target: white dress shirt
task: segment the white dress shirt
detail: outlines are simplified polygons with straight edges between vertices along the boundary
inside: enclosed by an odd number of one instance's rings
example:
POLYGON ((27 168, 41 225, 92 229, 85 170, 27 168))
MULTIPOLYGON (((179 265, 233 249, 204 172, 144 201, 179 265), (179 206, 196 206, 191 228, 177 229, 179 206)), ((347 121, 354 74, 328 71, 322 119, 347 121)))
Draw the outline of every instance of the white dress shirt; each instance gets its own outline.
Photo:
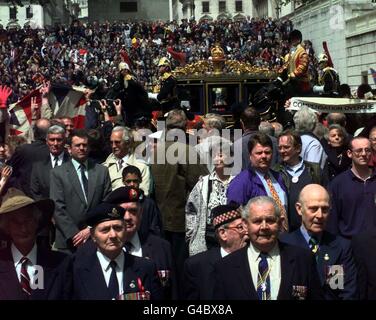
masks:
POLYGON ((225 251, 221 246, 220 251, 221 257, 223 258, 229 254, 229 252, 225 251))
MULTIPOLYGON (((36 272, 36 270, 35 266, 37 263, 37 246, 35 243, 32 249, 25 257, 29 259, 29 261, 26 266, 26 269, 28 274, 30 278, 30 283, 33 283, 32 279, 36 272)), ((24 256, 15 246, 12 242, 11 247, 11 252, 13 259, 18 279, 21 283, 21 260, 24 256)))
MULTIPOLYGON (((112 270, 110 264, 112 260, 111 260, 101 252, 97 249, 97 256, 101 266, 102 272, 103 272, 107 287, 108 287, 112 270)), ((116 269, 116 274, 119 286, 119 295, 123 294, 124 293, 123 288, 123 273, 124 259, 124 255, 122 251, 121 252, 114 261, 116 261, 117 264, 116 269)))
MULTIPOLYGON (((64 153, 63 151, 58 157, 57 155, 58 159, 58 162, 57 166, 59 166, 63 163, 64 153)), ((50 153, 50 157, 52 166, 52 168, 55 168, 55 156, 50 153)))
MULTIPOLYGON (((271 300, 277 300, 281 279, 281 266, 280 253, 279 248, 277 243, 273 248, 268 254, 267 260, 269 269, 270 285, 271 300)), ((259 256, 261 252, 251 244, 250 244, 247 251, 248 259, 250 267, 250 271, 252 276, 252 280, 257 293, 257 282, 259 271, 259 261, 261 260, 260 256, 259 256)))
MULTIPOLYGON (((138 232, 136 232, 129 242, 132 244, 132 248, 129 253, 132 255, 140 257, 142 257, 142 249, 140 241, 138 234, 138 232)), ((124 250, 126 251, 125 247, 124 250)))

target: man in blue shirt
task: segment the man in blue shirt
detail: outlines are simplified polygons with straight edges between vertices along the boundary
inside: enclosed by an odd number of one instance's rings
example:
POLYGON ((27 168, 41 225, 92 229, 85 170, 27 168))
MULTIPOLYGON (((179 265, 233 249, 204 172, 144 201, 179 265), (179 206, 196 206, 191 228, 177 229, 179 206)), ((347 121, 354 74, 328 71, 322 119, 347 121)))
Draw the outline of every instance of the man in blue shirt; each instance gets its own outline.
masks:
POLYGON ((350 238, 364 231, 374 228, 376 224, 376 177, 374 169, 367 166, 371 156, 371 145, 369 140, 364 137, 356 137, 350 141, 347 153, 348 157, 352 160, 352 168, 347 170, 334 178, 329 186, 329 190, 332 198, 332 207, 327 226, 327 230, 335 234, 339 234, 345 237, 350 238))
POLYGON ((287 190, 280 174, 270 169, 272 160, 272 149, 273 147, 271 139, 267 135, 258 133, 260 134, 254 134, 249 141, 248 146, 250 161, 250 166, 248 169, 244 170, 233 179, 228 188, 227 193, 227 202, 230 203, 232 202, 240 205, 244 205, 252 198, 258 196, 270 196, 276 201, 281 210, 281 213, 284 217, 283 229, 287 230, 287 217, 286 213, 287 201, 287 190))

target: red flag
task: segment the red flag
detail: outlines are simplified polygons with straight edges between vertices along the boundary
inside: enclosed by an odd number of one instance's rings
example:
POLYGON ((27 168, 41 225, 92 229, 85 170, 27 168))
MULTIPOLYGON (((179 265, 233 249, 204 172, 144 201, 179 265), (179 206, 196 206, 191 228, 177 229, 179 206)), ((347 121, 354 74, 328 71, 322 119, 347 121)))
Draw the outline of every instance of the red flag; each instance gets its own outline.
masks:
POLYGON ((180 64, 181 65, 185 65, 186 63, 186 54, 182 52, 178 52, 173 50, 172 47, 168 47, 167 50, 167 51, 171 56, 173 59, 177 60, 180 64))
POLYGON ((86 104, 86 100, 84 96, 84 89, 79 87, 75 87, 67 86, 63 85, 53 84, 50 91, 49 96, 49 103, 53 111, 54 117, 59 118, 64 117, 68 117, 73 119, 75 129, 76 128, 85 128, 86 104))
POLYGON ((334 66, 333 62, 330 55, 328 48, 327 43, 325 40, 323 43, 323 47, 324 51, 328 58, 328 66, 333 68, 334 66))
POLYGON ((9 122, 9 133, 12 135, 26 135, 30 129, 31 121, 32 123, 31 100, 32 98, 36 98, 36 102, 40 108, 41 104, 41 95, 38 87, 37 88, 17 102, 10 105, 8 109, 10 117, 9 122))
POLYGON ((125 49, 121 49, 120 52, 119 52, 123 62, 127 63, 129 67, 130 69, 132 65, 131 66, 131 62, 128 54, 126 50, 125 49))

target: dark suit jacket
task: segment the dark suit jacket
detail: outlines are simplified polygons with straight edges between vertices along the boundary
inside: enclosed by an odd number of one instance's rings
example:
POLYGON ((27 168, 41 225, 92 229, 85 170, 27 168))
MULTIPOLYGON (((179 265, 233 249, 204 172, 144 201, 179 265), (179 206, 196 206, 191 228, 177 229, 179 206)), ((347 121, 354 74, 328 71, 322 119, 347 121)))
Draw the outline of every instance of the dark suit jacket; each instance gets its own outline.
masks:
MULTIPOLYGON (((54 300, 67 299, 69 296, 66 291, 65 280, 66 263, 68 258, 65 254, 48 250, 38 246, 37 251, 37 264, 43 267, 44 289, 37 289, 33 290, 30 299, 33 300, 54 300)), ((25 300, 26 298, 22 291, 14 265, 14 263, 10 248, 7 248, 0 251, 0 300, 25 300)))
POLYGON ((184 270, 184 298, 188 300, 209 300, 213 299, 214 293, 215 276, 214 275, 214 265, 223 258, 220 253, 220 247, 216 247, 206 251, 192 256, 185 261, 184 270))
MULTIPOLYGON (((32 167, 30 187, 31 194, 34 199, 37 200, 48 198, 50 197, 50 172, 53 168, 51 162, 50 154, 43 160, 34 163, 32 167)), ((70 156, 68 152, 64 152, 63 163, 64 163, 70 160, 70 156)))
MULTIPOLYGON (((81 300, 112 300, 108 290, 100 263, 97 257, 96 249, 89 252, 72 255, 73 271, 73 294, 71 298, 81 300)), ((150 300, 159 300, 163 299, 163 294, 161 286, 156 274, 156 268, 154 263, 146 259, 133 256, 124 252, 125 257, 123 271, 124 269, 123 286, 125 294, 139 292, 137 279, 140 278, 145 291, 150 291, 151 296, 150 300)))
MULTIPOLYGON (((356 268, 350 241, 340 236, 336 236, 328 232, 324 232, 321 239, 317 260, 317 268, 319 275, 321 284, 325 293, 325 299, 329 300, 338 299, 348 300, 351 299, 358 299, 357 280, 357 270, 356 268), (344 271, 344 290, 332 290, 326 283, 326 271, 328 267, 334 265, 343 265, 344 271)), ((282 234, 280 240, 287 243, 304 248, 309 249, 309 245, 304 238, 303 234, 301 232, 299 228, 290 234, 282 234)))
POLYGON ((56 230, 56 247, 63 249, 70 248, 71 244, 71 238, 85 227, 86 213, 92 208, 99 204, 111 190, 111 184, 108 169, 102 165, 96 164, 89 159, 88 164, 88 202, 86 203, 85 197, 77 174, 71 160, 51 170, 50 175, 50 197, 55 203, 55 210, 54 215, 56 230))
POLYGON ((172 258, 171 246, 168 241, 150 233, 145 236, 139 234, 142 249, 142 253, 143 257, 152 260, 156 264, 158 275, 165 292, 164 295, 167 299, 177 299, 178 297, 176 271, 174 260, 172 258), (167 271, 168 275, 164 272, 167 271))
MULTIPOLYGON (((323 295, 315 265, 315 261, 310 252, 301 248, 279 242, 279 246, 281 259, 281 281, 277 300, 292 300, 297 299, 296 292, 293 287, 296 286, 304 286, 307 290, 306 299, 311 300, 319 300, 323 299, 323 295)), ((214 269, 216 281, 214 293, 214 299, 223 300, 258 300, 256 288, 253 282, 247 255, 247 246, 234 252, 217 262, 214 269)))
POLYGON ((352 242, 353 250, 355 259, 358 269, 358 284, 360 295, 360 300, 376 300, 376 257, 375 253, 376 251, 376 230, 370 230, 370 231, 363 233, 353 237, 352 242))
POLYGON ((13 186, 21 190, 29 196, 32 196, 30 189, 30 183, 32 167, 33 163, 41 161, 49 154, 49 150, 45 140, 37 140, 32 143, 23 145, 16 149, 16 150, 7 164, 13 167, 13 171, 12 176, 9 185, 13 186))
POLYGON ((138 232, 147 235, 150 231, 154 234, 160 236, 162 233, 162 219, 161 214, 154 200, 148 197, 145 197, 141 204, 142 210, 142 217, 141 224, 138 232))

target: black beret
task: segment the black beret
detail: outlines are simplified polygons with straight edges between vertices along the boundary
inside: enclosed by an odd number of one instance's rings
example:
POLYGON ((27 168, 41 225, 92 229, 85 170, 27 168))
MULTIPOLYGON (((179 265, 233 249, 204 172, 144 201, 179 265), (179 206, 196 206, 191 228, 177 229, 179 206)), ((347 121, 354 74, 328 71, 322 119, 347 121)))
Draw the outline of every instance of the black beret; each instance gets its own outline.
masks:
POLYGON ((129 202, 139 202, 143 201, 144 197, 144 194, 142 190, 137 188, 129 187, 124 186, 116 189, 109 194, 104 200, 105 202, 115 204, 119 204, 129 202))
POLYGON ((239 208, 238 210, 238 205, 232 204, 228 204, 230 205, 220 205, 212 209, 213 225, 215 229, 219 228, 220 226, 231 222, 239 218, 241 218, 241 214, 239 208))
POLYGON ((101 203, 94 208, 89 211, 87 215, 86 224, 91 227, 93 227, 100 223, 105 221, 116 220, 123 220, 124 218, 125 210, 119 206, 113 204, 107 203, 101 203))

